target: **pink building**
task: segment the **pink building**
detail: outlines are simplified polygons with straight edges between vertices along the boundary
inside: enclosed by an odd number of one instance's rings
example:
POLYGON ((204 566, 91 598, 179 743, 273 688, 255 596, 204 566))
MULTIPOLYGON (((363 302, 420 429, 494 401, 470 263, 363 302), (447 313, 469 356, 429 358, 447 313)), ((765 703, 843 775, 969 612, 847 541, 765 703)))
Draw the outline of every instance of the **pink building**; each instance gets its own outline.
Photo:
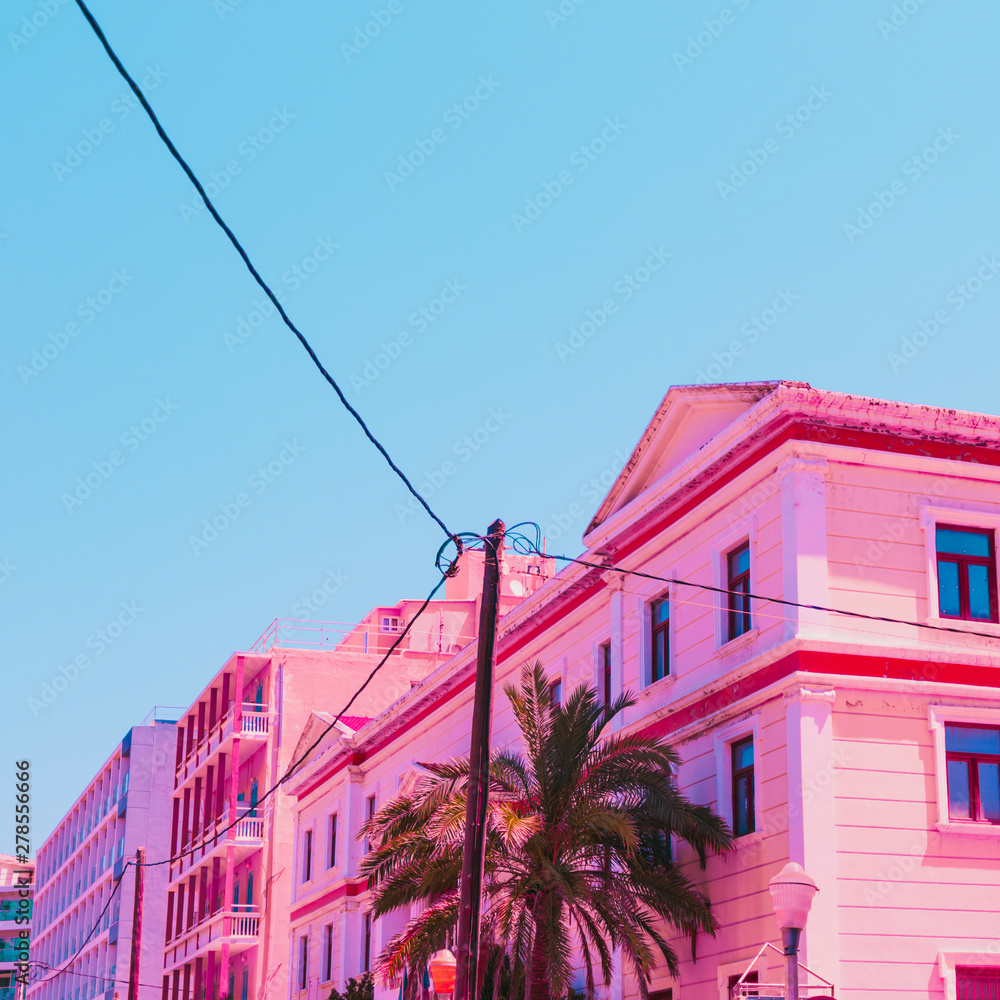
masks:
MULTIPOLYGON (((307 745, 325 729, 402 633, 421 601, 408 601, 376 608, 358 625, 289 621, 275 621, 249 653, 235 653, 199 695, 178 724, 172 758, 174 766, 172 814, 162 857, 175 859, 165 870, 169 881, 165 910, 166 933, 161 945, 162 1000, 265 1000, 285 997, 289 988, 287 965, 288 916, 294 865, 294 813, 283 785, 267 799, 264 794, 288 771, 297 745, 307 745)), ((472 596, 467 574, 449 579, 443 599, 432 602, 337 728, 346 736, 390 705, 472 640, 478 621, 478 595, 472 596)), ((515 557, 504 582, 508 594, 526 595, 544 583, 539 560, 515 557)))
MULTIPOLYGON (((165 856, 168 846, 172 768, 177 710, 157 708, 143 724, 130 730, 38 851, 31 953, 33 968, 28 1000, 112 1000, 116 990, 124 997, 129 974, 136 867, 124 868, 142 846, 149 857, 165 856), (119 888, 114 892, 115 881, 124 872, 119 888)), ((145 870, 140 981, 156 984, 161 964, 166 898, 166 869, 161 867, 145 870)), ((139 990, 140 1000, 154 1000, 158 991, 147 986, 139 990)))
MULTIPOLYGON (((539 658, 564 691, 583 681, 612 696, 628 688, 637 700, 618 725, 667 735, 682 754, 679 782, 691 799, 714 806, 736 832, 736 849, 701 872, 687 844, 674 844, 676 861, 707 892, 723 929, 716 938, 699 940, 696 962, 686 940, 673 942, 683 961, 679 977, 655 976, 656 1000, 723 1000, 765 942, 779 942, 767 881, 789 860, 800 862, 820 886, 800 952, 804 963, 835 985, 837 997, 895 1000, 1000 997, 1000 623, 997 588, 1000 517, 1000 418, 813 390, 802 382, 672 387, 586 531, 583 559, 615 567, 609 571, 570 563, 504 615, 498 637, 497 686, 516 679, 523 663, 539 658), (880 621, 800 605, 895 619, 880 621), (632 570, 679 582, 643 579, 632 570)), ((465 646, 361 729, 332 732, 285 787, 297 797, 288 941, 284 943, 290 1000, 320 1000, 366 967, 413 914, 404 911, 372 922, 357 867, 364 847, 355 837, 361 821, 411 781, 419 761, 468 753, 475 645, 465 646)), ((493 731, 497 746, 517 739, 508 705, 498 693, 493 731)), ((760 984, 783 981, 781 955, 768 952, 753 970, 760 984)), ((637 984, 618 971, 607 1000, 637 997, 637 984)))
POLYGON ((30 930, 34 889, 34 861, 28 861, 22 865, 16 856, 0 854, 0 1000, 21 1000, 25 995, 25 987, 19 980, 30 959, 30 930))

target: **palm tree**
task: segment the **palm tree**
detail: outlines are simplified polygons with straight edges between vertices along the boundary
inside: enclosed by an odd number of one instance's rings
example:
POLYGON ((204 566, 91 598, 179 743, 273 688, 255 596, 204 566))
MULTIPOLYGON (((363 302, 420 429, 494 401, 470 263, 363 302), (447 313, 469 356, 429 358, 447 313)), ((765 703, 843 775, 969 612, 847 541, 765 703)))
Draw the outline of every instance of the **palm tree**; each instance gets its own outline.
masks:
MULTIPOLYGON (((670 860, 671 834, 695 847, 704 868, 707 850, 730 850, 731 831, 708 807, 691 804, 676 788, 677 753, 661 739, 640 734, 605 735, 610 719, 634 702, 626 695, 607 707, 600 705, 593 689, 580 686, 563 705, 555 705, 540 663, 523 668, 520 687, 504 688, 523 738, 524 752, 495 751, 491 759, 480 964, 495 993, 502 978, 510 997, 544 1000, 569 994, 575 947, 583 957, 587 998, 593 1000, 597 977, 609 985, 615 948, 635 972, 645 998, 658 951, 672 973, 677 973, 677 958, 660 929, 664 922, 693 939, 700 932, 714 934, 718 927, 707 899, 670 860)), ((427 772, 410 791, 387 803, 362 829, 374 848, 363 861, 376 917, 421 900, 428 906, 387 944, 376 970, 385 983, 407 970, 409 983, 417 983, 432 953, 445 945, 456 927, 469 765, 465 758, 422 766, 427 772)))

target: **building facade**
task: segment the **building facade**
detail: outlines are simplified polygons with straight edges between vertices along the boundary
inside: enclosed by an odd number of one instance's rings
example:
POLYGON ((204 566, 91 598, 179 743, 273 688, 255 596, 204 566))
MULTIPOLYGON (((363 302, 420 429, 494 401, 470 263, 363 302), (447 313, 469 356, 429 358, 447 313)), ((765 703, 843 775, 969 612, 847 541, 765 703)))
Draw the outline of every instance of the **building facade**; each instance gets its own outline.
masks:
MULTIPOLYGON (((136 868, 125 863, 135 859, 137 848, 144 848, 148 857, 167 856, 177 710, 155 709, 145 724, 131 728, 53 832, 38 850, 31 953, 32 980, 28 990, 29 1000, 88 1000, 97 996, 112 1000, 116 991, 126 994, 131 955, 136 868)), ((144 870, 144 901, 139 964, 142 983, 157 983, 161 965, 166 903, 166 868, 156 866, 144 870)), ((139 991, 140 1000, 155 1000, 158 990, 146 984, 139 991)))
MULTIPOLYGON (((643 730, 669 738, 683 757, 677 780, 689 799, 715 807, 735 831, 735 850, 700 867, 686 843, 674 844, 675 862, 708 894, 721 928, 716 937, 671 942, 683 961, 676 980, 661 969, 651 986, 665 1000, 723 1000, 765 943, 780 941, 767 883, 789 860, 802 864, 819 886, 799 957, 845 997, 914 1000, 996 997, 1000 981, 1000 623, 997 588, 1000 521, 1000 418, 817 391, 802 383, 772 383, 671 388, 584 535, 586 565, 571 563, 505 613, 498 631, 493 746, 515 745, 518 737, 501 686, 517 680, 523 664, 538 659, 563 690, 592 683, 603 698, 631 691, 635 702, 615 723, 620 732, 643 730)), ((415 911, 372 921, 358 864, 365 848, 356 835, 363 820, 415 778, 421 760, 446 760, 469 752, 475 645, 464 647, 359 730, 330 732, 286 786, 296 799, 290 917, 285 952, 289 1000, 318 1000, 365 970, 415 911)), ((752 972, 760 984, 782 981, 782 956, 766 951, 752 972)), ((638 997, 637 984, 619 969, 603 996, 615 1000, 638 997)), ((399 988, 380 987, 377 996, 390 1000, 399 988)))
MULTIPOLYGON (((290 984, 287 963, 288 916, 294 865, 294 813, 284 785, 266 795, 287 772, 297 746, 308 746, 327 727, 396 641, 400 643, 336 729, 346 735, 361 727, 470 642, 477 628, 479 595, 472 596, 469 571, 448 580, 443 600, 432 601, 410 630, 405 630, 421 600, 377 607, 357 626, 285 620, 274 622, 251 652, 234 654, 185 713, 177 727, 169 840, 162 856, 169 859, 165 946, 162 952, 162 1000, 269 1000, 286 996, 290 984)), ((511 604, 543 584, 540 560, 515 557, 508 568, 505 586, 511 604)))
POLYGON ((28 861, 22 864, 16 856, 0 854, 0 1000, 21 1000, 27 991, 22 978, 30 957, 31 927, 34 889, 34 861, 28 861))

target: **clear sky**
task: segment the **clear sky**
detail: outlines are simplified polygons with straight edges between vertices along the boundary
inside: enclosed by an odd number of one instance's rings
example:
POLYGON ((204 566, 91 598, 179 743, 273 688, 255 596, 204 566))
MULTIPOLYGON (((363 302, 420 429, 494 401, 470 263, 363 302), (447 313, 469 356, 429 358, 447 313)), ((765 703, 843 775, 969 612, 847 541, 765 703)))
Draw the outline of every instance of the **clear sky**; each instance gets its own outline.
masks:
MULTIPOLYGON (((1000 249, 997 6, 984 0, 842 0, 835 4, 710 0, 688 3, 535 0, 505 5, 422 0, 94 2, 93 13, 262 272, 371 427, 455 531, 484 531, 492 519, 540 521, 554 549, 578 549, 602 473, 622 463, 670 384, 786 378, 834 390, 996 413, 1000 249)), ((281 322, 258 307, 262 295, 141 112, 74 4, 59 0, 11 0, 1 12, 0 401, 3 408, 0 612, 4 624, 3 783, 13 800, 13 760, 32 760, 35 843, 40 843, 120 739, 156 705, 187 705, 223 662, 318 589, 336 590, 311 617, 354 622, 374 604, 427 594, 441 529, 405 506, 407 495, 281 322), (88 664, 52 703, 38 707, 45 687, 81 655, 88 664), (203 523, 236 504, 238 518, 205 545, 203 523)), ((7 822, 0 850, 14 847, 7 822)))

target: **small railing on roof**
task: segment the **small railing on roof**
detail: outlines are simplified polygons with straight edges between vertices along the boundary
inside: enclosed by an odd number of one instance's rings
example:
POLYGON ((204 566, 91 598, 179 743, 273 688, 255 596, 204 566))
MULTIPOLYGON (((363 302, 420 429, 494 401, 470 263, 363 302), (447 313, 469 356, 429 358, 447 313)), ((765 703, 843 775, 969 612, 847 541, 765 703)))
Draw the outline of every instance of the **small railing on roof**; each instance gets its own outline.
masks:
POLYGON ((292 648, 327 650, 339 647, 350 634, 357 631, 356 643, 351 642, 352 649, 355 643, 360 651, 367 651, 369 626, 356 623, 332 622, 279 618, 274 620, 252 646, 249 652, 258 653, 266 652, 276 645, 292 648))

